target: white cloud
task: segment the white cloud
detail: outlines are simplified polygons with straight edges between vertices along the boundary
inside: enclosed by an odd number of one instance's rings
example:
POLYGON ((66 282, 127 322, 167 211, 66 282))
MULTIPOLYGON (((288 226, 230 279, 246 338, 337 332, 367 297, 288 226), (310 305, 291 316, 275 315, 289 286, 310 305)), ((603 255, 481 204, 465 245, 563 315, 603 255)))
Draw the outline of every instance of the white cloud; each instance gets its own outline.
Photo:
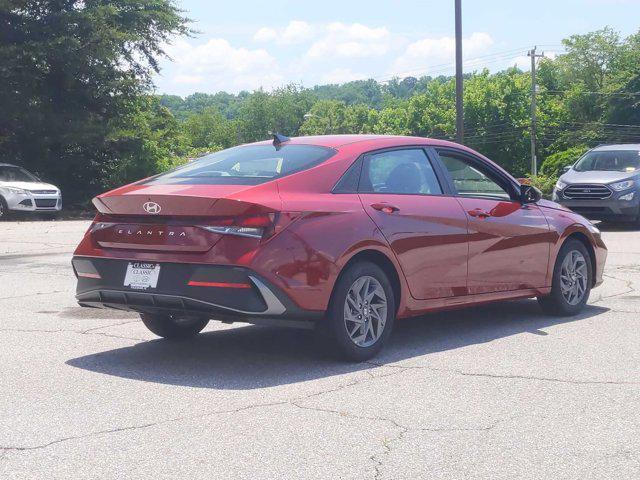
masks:
POLYGON ((256 41, 266 43, 264 42, 269 42, 276 39, 278 35, 277 31, 275 29, 267 27, 262 27, 254 34, 253 39, 256 41))
POLYGON ((310 24, 304 21, 297 21, 295 20, 290 22, 281 34, 281 43, 286 44, 292 44, 304 42, 312 38, 314 34, 314 27, 310 24))
POLYGON ((529 57, 525 55, 521 55, 514 58, 513 58, 508 66, 510 67, 515 66, 521 70, 528 70, 530 69, 531 61, 529 57))
MULTIPOLYGON (((398 57, 394 63, 392 69, 393 74, 401 76, 429 73, 429 67, 445 63, 449 64, 455 62, 455 38, 451 37, 441 37, 439 38, 425 38, 412 43, 407 46, 403 54, 398 57)), ((489 34, 481 32, 475 32, 470 36, 463 39, 463 55, 466 59, 486 52, 493 44, 493 40, 489 34)), ((435 67, 434 72, 436 70, 442 67, 435 67)))
POLYGON ((373 28, 358 23, 350 24, 335 22, 324 27, 323 35, 311 45, 306 55, 309 58, 320 58, 331 56, 350 58, 377 56, 385 55, 389 51, 391 44, 391 36, 386 27, 373 28))
POLYGON ((200 75, 177 74, 173 78, 174 82, 176 83, 188 85, 195 85, 200 84, 204 82, 204 77, 200 75))
POLYGON ((336 68, 328 72, 323 75, 320 80, 322 84, 339 84, 348 82, 356 80, 367 79, 366 75, 354 72, 347 68, 336 68))
POLYGON ((254 41, 265 43, 274 41, 279 44, 284 45, 291 45, 305 42, 313 38, 315 27, 308 22, 297 20, 291 20, 285 28, 281 29, 276 29, 268 27, 263 27, 256 31, 253 37, 254 41))
MULTIPOLYGON (((197 91, 206 92, 252 90, 261 87, 268 90, 294 81, 309 86, 330 83, 340 83, 373 77, 433 74, 450 74, 454 69, 455 38, 445 36, 410 40, 404 35, 391 31, 384 26, 373 26, 356 23, 317 23, 294 20, 279 28, 263 27, 254 32, 252 39, 265 45, 257 47, 233 45, 225 38, 214 38, 199 42, 193 39, 180 40, 166 49, 174 61, 163 66, 163 74, 158 80, 159 90, 185 95, 197 91), (440 67, 428 68, 439 64, 446 64, 440 67)), ((465 69, 483 68, 486 60, 474 58, 489 53, 494 42, 488 33, 476 32, 463 39, 465 69)), ((501 68, 514 65, 505 59, 501 68)), ((517 59, 518 65, 525 66, 522 59, 517 59)))
POLYGON ((233 47, 226 39, 211 39, 204 44, 194 45, 182 40, 166 48, 173 61, 172 72, 166 79, 175 89, 185 85, 197 85, 207 91, 227 90, 236 92, 243 89, 252 89, 263 87, 268 89, 283 84, 285 80, 280 71, 276 59, 263 49, 251 49, 233 47))

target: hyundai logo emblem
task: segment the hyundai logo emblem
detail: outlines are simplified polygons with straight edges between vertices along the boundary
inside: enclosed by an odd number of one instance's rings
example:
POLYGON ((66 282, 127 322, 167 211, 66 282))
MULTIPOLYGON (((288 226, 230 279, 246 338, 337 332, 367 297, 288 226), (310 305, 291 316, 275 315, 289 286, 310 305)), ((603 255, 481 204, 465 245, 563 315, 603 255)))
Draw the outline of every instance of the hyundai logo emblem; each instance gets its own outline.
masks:
POLYGON ((152 214, 156 214, 160 213, 161 209, 160 205, 154 202, 147 202, 143 204, 143 208, 147 213, 152 214))

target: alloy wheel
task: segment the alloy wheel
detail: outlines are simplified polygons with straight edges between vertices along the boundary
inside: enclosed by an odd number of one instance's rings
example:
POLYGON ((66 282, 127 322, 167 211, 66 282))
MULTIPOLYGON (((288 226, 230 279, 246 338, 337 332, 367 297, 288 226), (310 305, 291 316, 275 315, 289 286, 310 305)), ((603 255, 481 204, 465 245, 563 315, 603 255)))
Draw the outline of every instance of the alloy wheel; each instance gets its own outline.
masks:
POLYGON ((371 276, 361 276, 352 284, 346 296, 344 308, 344 321, 347 332, 353 343, 361 347, 367 347, 374 344, 383 334, 387 317, 387 299, 384 289, 378 280, 371 276))
POLYGON ((560 281, 561 293, 565 300, 571 305, 576 305, 582 301, 587 290, 588 274, 588 267, 586 259, 580 251, 576 250, 571 250, 565 257, 561 266, 560 281))

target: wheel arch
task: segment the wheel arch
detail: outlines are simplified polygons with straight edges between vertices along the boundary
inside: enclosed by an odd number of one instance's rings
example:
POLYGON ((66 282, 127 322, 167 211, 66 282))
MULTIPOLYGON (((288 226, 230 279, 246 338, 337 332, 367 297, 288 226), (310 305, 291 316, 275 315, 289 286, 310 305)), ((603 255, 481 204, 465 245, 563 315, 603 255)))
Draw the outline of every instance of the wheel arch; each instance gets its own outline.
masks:
POLYGON ((334 285, 331 296, 334 294, 335 286, 340 278, 350 266, 360 261, 367 261, 373 263, 381 268, 387 276, 393 289, 396 312, 399 312, 401 301, 403 300, 402 287, 400 275, 396 266, 389 256, 377 249, 366 248, 356 253, 343 265, 334 285))

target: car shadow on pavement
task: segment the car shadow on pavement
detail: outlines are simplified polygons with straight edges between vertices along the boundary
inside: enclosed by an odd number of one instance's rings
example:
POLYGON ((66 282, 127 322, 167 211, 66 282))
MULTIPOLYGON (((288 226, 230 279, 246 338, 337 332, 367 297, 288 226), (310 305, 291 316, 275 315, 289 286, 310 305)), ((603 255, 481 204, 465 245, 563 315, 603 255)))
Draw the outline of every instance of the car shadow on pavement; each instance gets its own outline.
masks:
MULTIPOLYGON (((340 362, 329 356, 315 340, 314 332, 270 327, 245 326, 223 330, 204 332, 194 339, 184 342, 156 340, 67 360, 68 365, 91 371, 125 378, 157 383, 204 388, 239 390, 260 388, 301 382, 374 368, 372 363, 350 363, 340 362)), ((535 300, 506 302, 470 309, 445 312, 398 321, 390 342, 374 361, 378 364, 390 363, 430 354, 488 342, 501 338, 524 333, 547 335, 542 329, 564 323, 580 321, 604 313, 606 308, 589 305, 578 317, 556 318, 543 315, 535 300)), ((523 336, 521 341, 526 342, 528 337, 523 336)))

